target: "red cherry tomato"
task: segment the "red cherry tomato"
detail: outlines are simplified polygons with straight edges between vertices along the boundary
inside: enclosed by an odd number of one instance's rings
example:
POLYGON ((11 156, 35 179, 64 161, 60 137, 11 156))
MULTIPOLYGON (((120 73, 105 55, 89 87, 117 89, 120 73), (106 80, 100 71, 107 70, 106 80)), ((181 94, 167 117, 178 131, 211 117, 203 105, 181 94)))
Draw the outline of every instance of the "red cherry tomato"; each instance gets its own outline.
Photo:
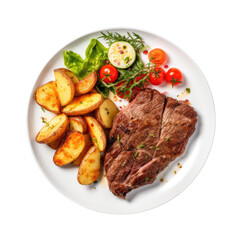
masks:
MULTIPOLYGON (((133 88, 132 91, 133 95, 130 97, 132 98, 137 95, 137 93, 149 85, 149 82, 148 77, 144 82, 142 87, 138 86, 133 88)), ((120 87, 125 84, 125 81, 122 82, 117 84, 116 87, 117 89, 116 90, 117 96, 121 97, 119 98, 123 98, 126 96, 124 95, 128 95, 130 92, 128 89, 125 93, 125 94, 121 91, 120 87)), ((142 79, 146 76, 145 74, 141 74, 141 75, 136 77, 136 82, 140 81, 142 79)), ((134 82, 135 81, 131 80, 129 85, 131 86, 134 82)), ((126 87, 127 88, 129 88, 128 84, 126 87)))
MULTIPOLYGON (((136 96, 138 92, 145 88, 149 85, 149 80, 147 77, 143 84, 143 86, 138 86, 133 89, 134 96, 136 96)), ((145 74, 141 74, 141 75, 136 77, 136 82, 140 81, 142 79, 146 76, 145 74)))
POLYGON ((179 84, 182 83, 183 76, 182 75, 181 71, 179 69, 175 68, 171 68, 167 71, 166 76, 166 81, 174 87, 174 86, 179 84))
POLYGON ((159 48, 154 48, 156 49, 151 50, 149 53, 148 57, 150 61, 154 63, 162 65, 160 64, 162 64, 166 61, 167 57, 167 54, 163 50, 159 48))
POLYGON ((108 64, 106 65, 105 65, 101 68, 100 73, 100 78, 106 83, 112 83, 116 81, 118 77, 118 73, 117 69, 113 66, 109 64, 108 64))
POLYGON ((154 70, 149 75, 150 79, 150 83, 154 85, 158 85, 162 84, 165 80, 166 75, 164 69, 159 66, 156 66, 154 70))
MULTIPOLYGON (((116 93, 118 97, 123 98, 124 98, 124 96, 125 94, 127 95, 131 92, 128 90, 124 93, 126 94, 123 93, 120 88, 121 86, 125 84, 125 81, 122 82, 117 84, 116 87, 116 93)), ((128 86, 125 87, 128 88, 128 86)))

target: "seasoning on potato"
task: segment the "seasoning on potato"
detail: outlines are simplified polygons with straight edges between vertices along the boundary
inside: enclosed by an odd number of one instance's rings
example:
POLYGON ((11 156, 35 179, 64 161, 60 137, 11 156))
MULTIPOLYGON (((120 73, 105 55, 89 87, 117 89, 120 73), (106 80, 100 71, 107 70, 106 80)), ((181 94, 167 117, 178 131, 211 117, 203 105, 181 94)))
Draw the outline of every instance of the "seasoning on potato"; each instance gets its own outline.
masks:
POLYGON ((80 116, 76 116, 78 117, 70 117, 69 120, 70 130, 74 130, 78 131, 82 133, 86 133, 87 131, 87 127, 88 129, 86 121, 80 116))
POLYGON ((92 73, 88 75, 88 76, 81 80, 75 85, 76 93, 77 96, 90 92, 94 87, 97 81, 97 76, 96 72, 92 72, 92 73))
POLYGON ((85 145, 82 151, 78 157, 73 162, 74 165, 79 166, 81 162, 85 155, 88 151, 92 145, 91 143, 89 134, 87 133, 88 134, 84 134, 84 137, 85 145))
POLYGON ((83 185, 87 185, 92 183, 95 181, 96 181, 100 174, 100 150, 94 146, 92 146, 88 151, 84 157, 80 165, 77 178, 79 183, 83 185))
POLYGON ((52 81, 50 81, 37 89, 34 96, 35 97, 35 101, 42 107, 47 110, 57 114, 61 112, 60 105, 60 100, 58 94, 56 82, 52 81))
POLYGON ((85 146, 85 142, 83 134, 78 131, 70 131, 63 142, 57 150, 53 158, 54 163, 59 166, 63 166, 75 160, 80 154, 83 150, 85 146))
POLYGON ((75 86, 73 80, 63 71, 59 69, 55 69, 54 72, 55 77, 57 85, 57 88, 60 100, 61 106, 64 106, 71 102, 74 97, 75 93, 75 86))
POLYGON ((95 116, 96 118, 99 122, 104 128, 111 128, 112 126, 113 120, 116 115, 119 111, 115 104, 109 99, 106 99, 95 112, 95 116))
POLYGON ((94 118, 89 116, 86 116, 85 119, 88 125, 89 131, 89 132, 93 145, 97 147, 101 152, 105 150, 107 142, 105 134, 103 129, 99 122, 94 118))
POLYGON ((90 94, 85 94, 79 97, 74 98, 72 102, 65 106, 62 110, 62 112, 66 113, 69 116, 76 116, 86 114, 93 111, 99 107, 102 103, 103 102, 103 98, 101 94, 97 93, 88 93, 90 94))
POLYGON ((63 113, 64 114, 61 114, 57 115, 46 124, 39 132, 36 137, 36 141, 39 143, 50 143, 56 140, 63 135, 68 126, 69 122, 67 115, 63 113))

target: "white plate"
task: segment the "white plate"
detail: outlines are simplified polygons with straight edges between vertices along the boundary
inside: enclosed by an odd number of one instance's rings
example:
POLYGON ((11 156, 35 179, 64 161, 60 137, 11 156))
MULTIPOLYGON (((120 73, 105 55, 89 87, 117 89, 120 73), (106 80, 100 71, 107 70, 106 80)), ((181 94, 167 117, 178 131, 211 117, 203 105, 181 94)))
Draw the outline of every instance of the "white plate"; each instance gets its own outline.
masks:
MULTIPOLYGON (((207 81, 198 67, 189 56, 173 44, 157 35, 142 31, 130 29, 126 30, 120 29, 112 29, 111 31, 115 31, 125 35, 127 31, 137 33, 141 35, 146 43, 152 49, 157 47, 165 50, 169 57, 168 63, 169 67, 176 67, 182 70, 184 77, 184 84, 173 89, 168 85, 156 88, 161 92, 166 91, 168 96, 175 97, 187 87, 191 88, 191 94, 187 96, 191 104, 196 110, 198 114, 198 123, 194 134, 190 139, 186 149, 184 155, 174 161, 164 172, 160 174, 157 180, 152 184, 133 191, 129 194, 126 200, 119 199, 110 192, 103 179, 100 183, 88 186, 81 186, 77 180, 77 167, 70 165, 63 167, 59 167, 54 164, 52 160, 54 151, 47 146, 42 144, 38 144, 34 141, 36 135, 43 125, 41 119, 42 116, 49 118, 55 114, 47 112, 43 113, 41 109, 34 101, 33 94, 38 87, 47 82, 54 79, 53 69, 64 67, 63 57, 62 54, 63 50, 71 50, 84 56, 85 50, 92 38, 96 38, 100 36, 100 32, 95 32, 84 36, 72 42, 59 51, 47 64, 43 69, 36 82, 33 88, 29 104, 28 121, 29 135, 32 148, 39 165, 51 183, 62 193, 70 199, 83 206, 100 212, 113 213, 134 213, 144 211, 158 206, 173 198, 185 189, 190 184, 200 171, 204 164, 210 151, 214 136, 215 126, 215 113, 213 99, 207 81), (177 167, 177 163, 181 164, 182 168, 177 167), (160 178, 164 178, 164 182, 159 181, 160 178)), ((143 54, 143 60, 147 61, 147 56, 143 54)))

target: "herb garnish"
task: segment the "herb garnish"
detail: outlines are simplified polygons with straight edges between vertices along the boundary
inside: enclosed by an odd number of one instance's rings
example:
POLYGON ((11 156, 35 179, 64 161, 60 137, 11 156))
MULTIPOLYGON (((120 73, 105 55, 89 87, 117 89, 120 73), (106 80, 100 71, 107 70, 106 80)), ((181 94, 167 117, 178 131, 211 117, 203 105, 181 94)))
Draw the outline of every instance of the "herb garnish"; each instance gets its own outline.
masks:
POLYGON ((170 139, 170 137, 167 137, 166 140, 167 143, 170 139))
POLYGON ((148 86, 149 82, 149 76, 152 71, 153 73, 153 70, 154 66, 150 65, 150 63, 145 66, 141 59, 140 58, 139 54, 137 54, 136 59, 132 66, 131 67, 131 71, 124 69, 118 69, 119 75, 118 79, 116 82, 112 83, 105 83, 101 78, 97 83, 96 89, 104 96, 102 97, 106 97, 111 90, 114 94, 118 93, 118 95, 123 95, 123 98, 133 99, 131 98, 135 96, 134 95, 133 91, 135 87, 140 87, 138 88, 144 89, 147 84, 148 86))
POLYGON ((149 134, 149 136, 154 137, 156 135, 152 134, 149 134))
POLYGON ((128 57, 127 56, 124 60, 124 63, 128 63, 131 59, 128 57))
POLYGON ((41 109, 44 113, 46 111, 41 107, 41 109))
POLYGON ((148 155, 147 156, 146 154, 145 159, 148 159, 148 155))
POLYGON ((117 136, 117 141, 120 145, 120 137, 118 133, 117 136))
POLYGON ((149 177, 147 177, 146 176, 145 181, 149 181, 149 177))
POLYGON ((133 159, 136 159, 138 155, 138 152, 135 152, 133 157, 135 158, 133 159))
POLYGON ((95 145, 93 142, 94 140, 95 144, 96 142, 97 148, 99 148, 99 144, 97 139, 93 137, 91 139, 92 141, 91 142, 95 145))
POLYGON ((47 124, 45 125, 49 125, 49 124, 44 117, 40 117, 42 118, 42 123, 47 124))
MULTIPOLYGON (((117 81, 113 83, 106 83, 100 78, 95 87, 98 92, 106 99, 110 90, 114 94, 118 93, 123 98, 128 99, 132 99, 134 96, 133 90, 136 87, 143 89, 149 84, 149 75, 153 70, 154 66, 150 66, 150 62, 145 65, 141 59, 139 53, 142 49, 146 48, 145 44, 141 37, 137 34, 133 32, 132 34, 128 33, 127 32, 127 36, 116 33, 105 32, 107 33, 100 32, 103 34, 99 38, 106 40, 109 47, 113 43, 117 41, 125 41, 131 44, 136 51, 137 51, 136 55, 136 59, 130 69, 118 69, 119 76, 117 81)), ((124 61, 130 61, 127 56, 124 61)))
POLYGON ((190 94, 191 91, 190 88, 186 88, 186 92, 190 94))
POLYGON ((109 111, 106 107, 105 110, 107 111, 107 115, 109 115, 109 111))
POLYGON ((141 37, 141 36, 133 32, 131 35, 128 31, 127 34, 127 36, 123 35, 121 35, 118 33, 117 32, 111 33, 107 31, 106 33, 101 32, 102 36, 98 37, 98 39, 102 38, 102 39, 106 40, 108 45, 110 46, 113 43, 117 41, 124 41, 130 43, 136 51, 141 51, 146 47, 145 44, 145 43, 141 37))
POLYGON ((156 145, 149 148, 153 148, 157 150, 160 150, 156 145))
POLYGON ((137 148, 144 148, 145 147, 145 143, 140 144, 142 145, 137 146, 137 148))

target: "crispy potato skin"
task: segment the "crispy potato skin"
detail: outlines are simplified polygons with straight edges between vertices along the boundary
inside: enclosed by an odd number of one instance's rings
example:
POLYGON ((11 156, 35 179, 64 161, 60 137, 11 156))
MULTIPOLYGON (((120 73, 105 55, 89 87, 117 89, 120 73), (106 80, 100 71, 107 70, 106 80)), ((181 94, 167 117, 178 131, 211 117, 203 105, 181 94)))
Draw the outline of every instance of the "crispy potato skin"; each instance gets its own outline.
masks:
POLYGON ((58 114, 61 112, 60 101, 58 94, 56 82, 52 81, 50 81, 37 89, 35 92, 34 96, 35 100, 39 105, 45 109, 54 113, 58 114))
POLYGON ((97 81, 97 73, 94 71, 82 80, 81 80, 77 83, 75 85, 76 92, 76 96, 77 96, 87 93, 91 91, 95 85, 97 81))
POLYGON ((100 151, 94 146, 92 146, 88 151, 84 157, 80 165, 77 178, 79 183, 83 185, 88 185, 92 183, 99 177, 100 173, 100 151))
POLYGON ((59 147, 61 141, 64 136, 64 133, 63 135, 54 141, 47 144, 49 147, 55 150, 59 147))
POLYGON ((89 131, 90 136, 92 140, 93 145, 97 147, 101 152, 105 150, 107 143, 107 142, 104 130, 103 129, 99 122, 94 118, 89 116, 86 116, 85 119, 87 123, 89 131))
POLYGON ((53 158, 54 163, 59 166, 63 166, 75 160, 80 154, 84 148, 85 144, 84 138, 82 134, 78 131, 69 131, 65 138, 62 141, 53 158))
POLYGON ((62 140, 65 136, 69 130, 69 124, 68 124, 66 129, 64 133, 57 139, 54 141, 47 144, 49 147, 55 150, 58 148, 62 140))
POLYGON ((63 114, 56 115, 48 124, 42 127, 42 128, 39 132, 36 137, 36 141, 39 143, 50 143, 56 140, 63 135, 67 128, 69 124, 69 121, 67 115, 63 113, 63 114))
POLYGON ((73 164, 77 166, 79 166, 83 158, 86 154, 92 145, 91 143, 89 134, 84 134, 84 138, 85 144, 84 148, 76 160, 73 161, 73 164))
POLYGON ((103 98, 101 94, 97 93, 88 93, 90 94, 86 94, 79 97, 74 98, 73 101, 63 108, 62 111, 63 112, 69 116, 76 116, 86 114, 93 111, 99 107, 102 103, 103 102, 103 98))
POLYGON ((85 133, 87 132, 88 128, 87 124, 83 117, 79 116, 75 117, 70 117, 69 120, 70 130, 74 130, 79 131, 84 134, 85 133))
POLYGON ((60 70, 67 74, 72 80, 74 84, 78 83, 79 81, 78 77, 71 71, 69 69, 63 68, 59 68, 59 70, 60 70))
POLYGON ((54 72, 55 77, 57 85, 57 90, 58 92, 61 105, 62 106, 64 106, 71 102, 74 97, 75 93, 75 85, 72 79, 63 71, 59 69, 55 69, 54 72))
POLYGON ((111 128, 112 126, 113 120, 116 115, 119 111, 115 104, 109 99, 106 99, 100 106, 95 112, 95 116, 99 123, 105 128, 111 128))

